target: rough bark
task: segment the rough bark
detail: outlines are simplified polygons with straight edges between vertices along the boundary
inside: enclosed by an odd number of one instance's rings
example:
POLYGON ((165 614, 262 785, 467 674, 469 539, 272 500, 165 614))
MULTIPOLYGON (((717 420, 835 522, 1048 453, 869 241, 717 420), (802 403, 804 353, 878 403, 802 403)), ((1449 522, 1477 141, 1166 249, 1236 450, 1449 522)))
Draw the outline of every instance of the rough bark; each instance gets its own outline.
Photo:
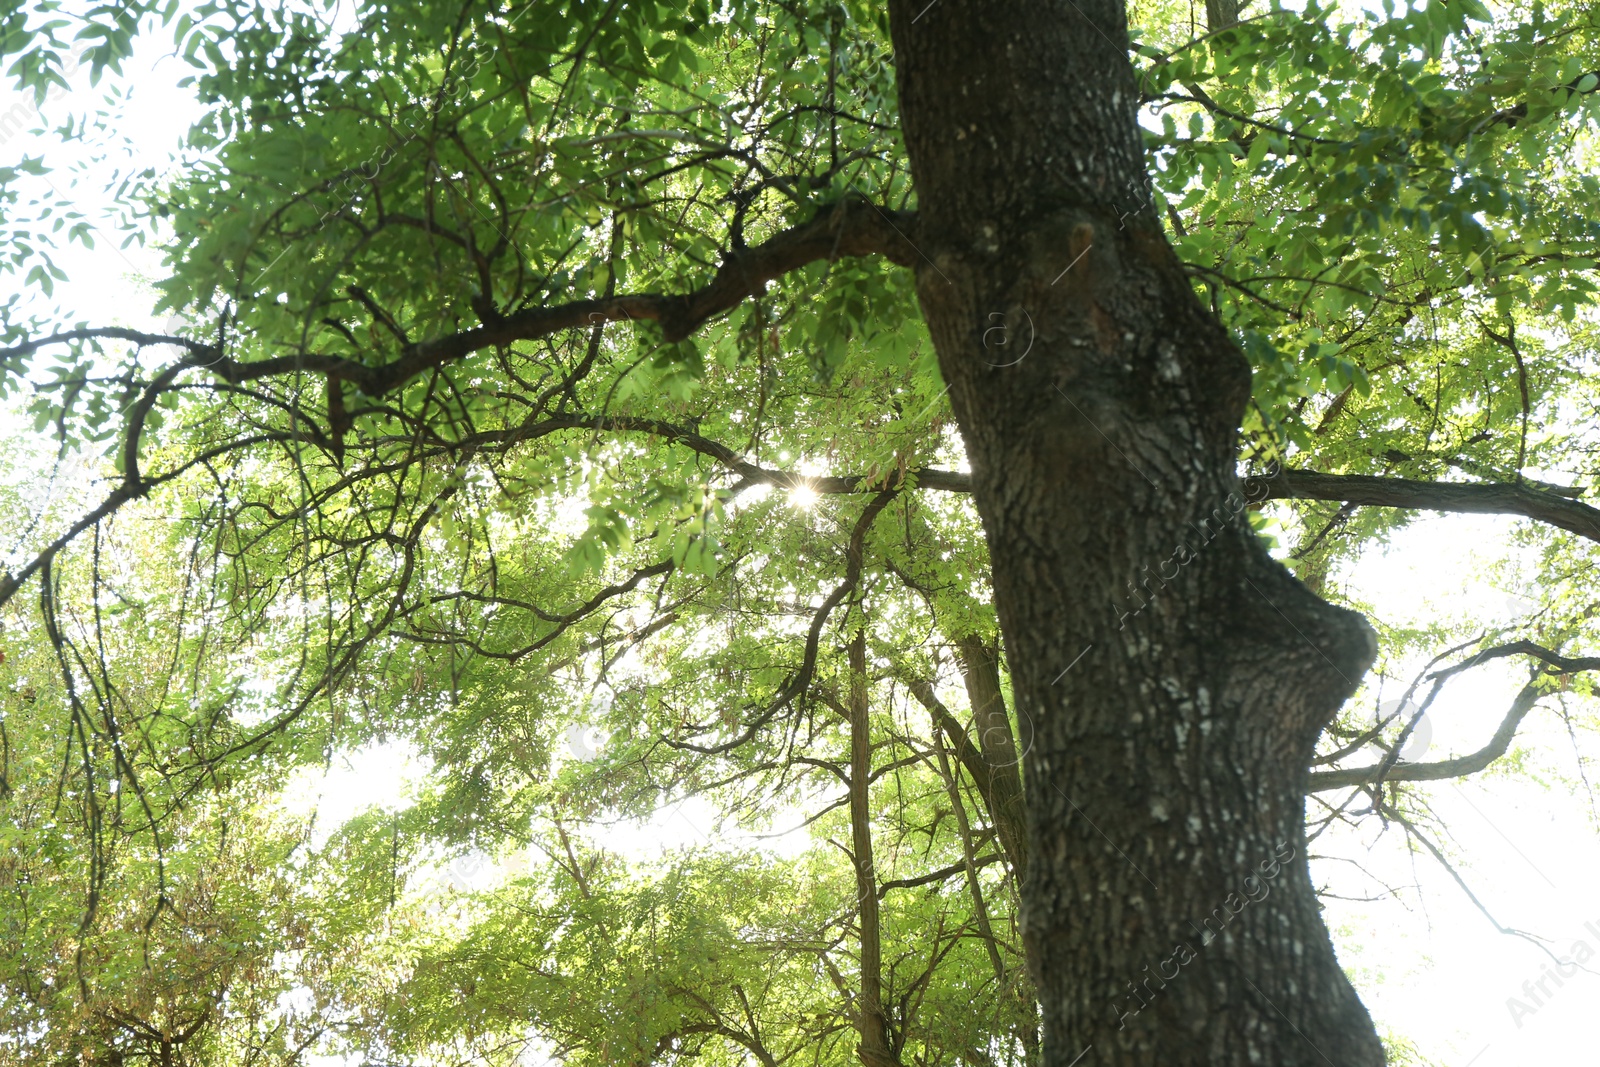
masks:
POLYGON ((1205 6, 1208 32, 1214 33, 1234 25, 1239 21, 1239 16, 1242 5, 1239 0, 1205 0, 1205 6))
POLYGON ((969 0, 899 0, 890 4, 904 133, 920 203, 918 290, 971 464, 973 492, 991 550, 995 598, 1019 711, 1035 728, 1026 768, 1030 871, 1023 888, 1025 935, 1043 1012, 1046 1064, 1380 1065, 1381 1043, 1332 952, 1303 857, 1303 795, 1316 737, 1373 658, 1373 634, 1359 616, 1325 605, 1271 560, 1249 530, 1236 470, 1236 429, 1249 393, 1249 365, 1213 317, 1199 305, 1150 208, 1123 12, 1116 0, 1024 0, 1000 6, 969 0))

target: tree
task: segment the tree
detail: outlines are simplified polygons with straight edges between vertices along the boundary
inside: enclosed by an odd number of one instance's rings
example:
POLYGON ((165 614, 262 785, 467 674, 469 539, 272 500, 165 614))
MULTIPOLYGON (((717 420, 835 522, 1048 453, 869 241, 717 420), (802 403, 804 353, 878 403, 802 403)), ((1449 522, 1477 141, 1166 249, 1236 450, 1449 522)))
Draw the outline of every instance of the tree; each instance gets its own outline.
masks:
MULTIPOLYGON (((741 558, 724 547, 739 492, 755 484, 872 496, 851 514, 841 582, 812 605, 799 663, 739 664, 740 691, 717 694, 718 722, 683 715, 664 735, 683 751, 721 757, 827 704, 821 637, 835 609, 859 611, 868 540, 889 497, 969 491, 982 525, 1025 776, 989 775, 987 812, 1021 881, 1028 961, 1042 1008, 1045 1062, 1143 1063, 1203 1054, 1210 1063, 1381 1063, 1384 1054, 1323 930, 1302 846, 1305 793, 1319 738, 1375 657, 1375 635, 1356 614, 1324 603, 1269 556, 1246 515, 1265 496, 1510 511, 1592 532, 1593 509, 1524 481, 1536 392, 1513 326, 1530 296, 1570 321, 1587 291, 1594 229, 1569 207, 1593 179, 1532 163, 1591 113, 1594 34, 1586 13, 1493 23, 1474 4, 1438 4, 1363 25, 1276 10, 1171 49, 1130 50, 1121 4, 891 3, 890 7, 739 5, 681 13, 622 3, 510 10, 387 4, 335 42, 304 12, 212 6, 179 16, 175 32, 214 111, 187 172, 137 184, 133 201, 172 226, 165 304, 209 323, 197 338, 8 320, 13 382, 36 353, 64 345, 71 356, 41 387, 38 417, 70 439, 114 442, 122 481, 4 583, 7 599, 37 575, 52 618, 55 562, 74 539, 158 490, 210 480, 215 494, 185 512, 191 547, 205 546, 235 641, 291 603, 321 612, 297 644, 273 650, 286 712, 218 741, 206 760, 260 749, 404 642, 482 657, 543 654, 653 579, 735 581, 741 558), (1448 444, 1396 455, 1512 473, 1509 485, 1443 486, 1349 470, 1376 457, 1336 435, 1421 311, 1452 304, 1519 368, 1518 404, 1497 393, 1485 410, 1522 431, 1487 464, 1448 444), (504 537, 539 511, 521 495, 582 490, 589 523, 569 553, 504 537), (1135 113, 1146 102, 1184 106, 1192 132, 1142 135, 1135 113), (805 372, 853 376, 818 399, 779 389, 805 372), (520 646, 485 642, 517 614, 540 624, 520 646), (609 578, 567 576, 563 558, 596 573, 635 552, 650 555, 609 578), (138 352, 161 342, 186 354, 151 371, 138 352), (819 477, 769 464, 831 458, 819 477), (934 412, 948 394, 960 449, 934 412), (1239 483, 1241 428, 1257 480, 1239 483), (1026 838, 1005 830, 1020 795, 1026 838)), ((975 714, 993 716, 997 652, 984 607, 936 610, 966 670, 975 714)), ((25 85, 48 85, 56 29, 14 15, 5 39, 25 85)), ((121 55, 141 9, 109 8, 98 15, 99 68, 121 55)), ((857 619, 839 704, 856 725, 866 655, 857 619)), ((867 1063, 888 1055, 865 985, 854 1025, 867 1063)), ((1378 403, 1415 402, 1404 363, 1378 403)), ((23 245, 15 261, 46 287, 49 267, 23 245)), ((624 624, 642 642, 668 611, 624 624)), ((871 740, 858 733, 849 764, 869 767, 871 740)), ((1441 378, 1428 438, 1448 422, 1441 378)), ((865 838, 853 836, 852 865, 865 885, 865 838)), ((403 715, 440 714, 437 702, 414 700, 403 715)), ((937 715, 938 693, 907 681, 937 715)))
MULTIPOLYGON (((795 605, 794 580, 833 583, 839 576, 773 567, 738 572, 673 604, 637 596, 556 635, 542 670, 508 669, 501 648, 525 643, 540 576, 500 572, 492 612, 433 606, 409 614, 407 625, 433 639, 378 659, 347 685, 350 717, 275 723, 272 746, 247 761, 224 757, 271 707, 228 699, 186 715, 189 665, 209 662, 192 645, 220 647, 223 665, 274 654, 294 632, 268 623, 247 642, 182 589, 208 585, 196 571, 140 564, 162 554, 107 536, 99 582, 117 601, 101 628, 102 655, 63 639, 65 654, 90 657, 92 679, 139 677, 103 702, 85 693, 84 716, 107 718, 121 733, 84 728, 94 758, 62 768, 53 757, 60 715, 55 697, 28 691, 49 676, 50 641, 24 642, 32 660, 12 659, 4 810, 49 859, 0 871, 23 929, 0 940, 0 987, 30 1012, 16 1033, 57 1035, 94 1063, 147 1051, 103 1017, 136 1024, 167 1063, 285 1061, 311 1051, 403 1060, 472 1054, 499 1063, 530 1047, 573 1063, 651 1062, 691 1054, 712 1063, 805 1056, 849 1063, 864 1032, 895 1062, 1022 1062, 1037 1042, 1035 1007, 1018 959, 1013 885, 991 818, 994 772, 977 749, 997 742, 994 722, 971 736, 937 671, 905 638, 874 648, 869 685, 847 649, 817 648, 810 703, 801 713, 717 754, 662 746, 660 739, 723 735, 752 674, 801 661, 803 643, 781 635, 815 612, 795 605), (728 819, 759 826, 763 810, 808 823, 822 847, 785 860, 727 847, 644 867, 607 852, 585 824, 650 809, 684 793, 715 798, 728 819), (369 812, 318 844, 312 820, 280 810, 307 789, 292 773, 379 732, 414 740, 438 764, 434 788, 411 810, 369 812), (190 965, 171 993, 197 1012, 130 1012, 153 994, 149 957, 190 965), (64 792, 101 840, 58 831, 50 801, 64 792), (205 928, 229 966, 169 948, 190 943, 205 928), (633 611, 648 611, 649 646, 618 625, 633 611), (612 737, 590 750, 567 731, 598 724, 612 737), (878 1011, 858 1008, 872 975, 878 1011), (71 952, 75 939, 97 947, 88 963, 71 952), (259 891, 215 896, 221 883, 259 891), (149 823, 120 797, 149 805, 149 823), (94 990, 80 1004, 74 975, 94 990), (226 854, 251 842, 248 863, 226 854), (473 645, 473 656, 434 653, 473 645)), ((741 511, 722 533, 726 552, 798 536, 821 564, 826 536, 779 499, 741 511)), ((959 601, 915 510, 903 516, 916 541, 872 545, 937 602, 959 601)), ((892 615, 903 580, 891 574, 872 611, 892 615)), ((161 533, 135 509, 119 529, 161 533)))

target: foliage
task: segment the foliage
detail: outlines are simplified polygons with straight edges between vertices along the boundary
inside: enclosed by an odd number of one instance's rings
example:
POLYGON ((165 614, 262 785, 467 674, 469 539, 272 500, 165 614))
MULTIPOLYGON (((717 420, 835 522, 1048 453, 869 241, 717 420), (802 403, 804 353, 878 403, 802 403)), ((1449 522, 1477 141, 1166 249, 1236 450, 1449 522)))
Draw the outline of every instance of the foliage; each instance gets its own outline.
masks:
MULTIPOLYGON (((161 308, 198 324, 182 339, 78 331, 47 350, 36 342, 59 324, 32 302, 5 309, 3 380, 68 463, 104 476, 42 506, 22 466, 8 512, 35 519, 9 565, 42 595, 8 607, 0 892, 8 895, 0 983, 14 1050, 109 1063, 166 1050, 188 1062, 245 1063, 355 1050, 386 1062, 854 1061, 870 937, 881 939, 883 1002, 898 1056, 926 1064, 1026 1062, 1038 1053, 1005 826, 1005 748, 974 721, 975 649, 997 645, 981 525, 959 488, 962 454, 907 274, 882 257, 830 252, 741 283, 784 240, 859 216, 898 233, 913 217, 884 16, 867 3, 439 5, 419 0, 368 7, 341 33, 317 6, 106 3, 70 23, 49 3, 7 9, 0 39, 15 84, 45 92, 81 41, 97 74, 112 79, 140 33, 167 33, 210 111, 169 173, 132 175, 118 195, 128 236, 162 242, 161 308), (411 802, 326 829, 283 805, 335 754, 414 751, 424 767, 411 802), (701 847, 630 860, 604 827, 656 818, 689 800, 714 814, 701 847), (863 877, 848 798, 866 791, 874 859, 863 877), (871 651, 861 680, 844 647, 859 633, 871 651), (866 782, 852 765, 855 731, 867 737, 866 782), (751 838, 800 825, 780 851, 751 838)), ((1256 364, 1247 460, 1332 473, 1590 487, 1596 180, 1591 176, 1599 41, 1590 9, 1549 5, 1500 14, 1457 1, 1360 14, 1275 8, 1212 35, 1153 7, 1137 49, 1154 186, 1127 191, 1128 212, 1159 211, 1196 282, 1256 364)), ((1336 596, 1338 568, 1407 520, 1405 513, 1302 500, 1279 511, 1305 580, 1336 596)), ((1588 640, 1590 546, 1570 532, 1529 527, 1544 600, 1513 632, 1559 651, 1588 640)), ((27 162, 0 175, 12 275, 49 295, 52 199, 23 200, 27 162)), ((1443 620, 1428 632, 1384 632, 1390 663, 1467 640, 1479 620, 1443 620)), ((1368 733, 1370 694, 1330 734, 1330 751, 1368 733)), ((1030 725, 1005 692, 997 670, 1009 743, 1026 749, 1030 725)), ((1392 750, 1399 722, 1366 738, 1392 750)))

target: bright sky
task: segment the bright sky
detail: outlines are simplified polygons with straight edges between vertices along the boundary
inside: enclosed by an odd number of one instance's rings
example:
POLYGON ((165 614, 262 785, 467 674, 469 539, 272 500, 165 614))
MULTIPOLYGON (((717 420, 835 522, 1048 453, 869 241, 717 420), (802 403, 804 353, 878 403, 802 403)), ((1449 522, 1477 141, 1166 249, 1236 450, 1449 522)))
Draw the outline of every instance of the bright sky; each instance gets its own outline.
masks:
MULTIPOLYGON (((1375 903, 1330 902, 1326 915, 1344 961, 1379 1023, 1412 1039, 1429 1058, 1452 1067, 1594 1062, 1591 1006, 1600 987, 1600 857, 1588 796, 1573 794, 1549 773, 1579 777, 1572 743, 1559 716, 1541 706, 1525 720, 1516 745, 1531 752, 1527 779, 1491 774, 1428 788, 1429 803, 1447 826, 1454 842, 1442 845, 1469 888, 1499 924, 1537 937, 1557 956, 1575 960, 1594 954, 1589 973, 1561 974, 1541 949, 1523 938, 1500 933, 1431 855, 1411 856, 1398 826, 1381 835, 1376 822, 1359 833, 1328 834, 1312 851, 1337 857, 1314 864, 1315 873, 1352 897, 1384 892, 1377 883, 1347 870, 1354 859, 1400 894, 1375 903), (1529 1008, 1512 1013, 1509 997, 1529 1008), (1528 779, 1550 780, 1548 789, 1528 779)), ((1498 516, 1425 516, 1349 572, 1347 589, 1392 625, 1416 624, 1465 611, 1504 620, 1520 605, 1490 583, 1470 579, 1490 559, 1505 555, 1513 521, 1498 516)), ((1447 686, 1429 713, 1434 727, 1428 760, 1475 751, 1490 737, 1520 685, 1516 670, 1483 667, 1447 686)))
MULTIPOLYGON (((1524 938, 1499 933, 1432 857, 1408 853, 1402 831, 1369 823, 1359 832, 1332 831, 1314 845, 1316 875, 1352 897, 1382 892, 1378 881, 1355 873, 1355 862, 1399 893, 1373 902, 1330 901, 1326 914, 1341 954, 1379 1025, 1413 1040, 1430 1060, 1455 1067, 1594 1062, 1591 1004, 1600 987, 1600 856, 1588 801, 1542 772, 1577 778, 1577 764, 1563 723, 1549 711, 1536 711, 1526 723, 1519 742, 1534 754, 1528 781, 1491 776, 1431 788, 1430 801, 1454 837, 1447 847, 1468 887, 1499 923, 1541 939, 1558 956, 1589 961, 1590 973, 1557 975, 1547 955, 1524 938)), ((1492 517, 1427 517, 1369 554, 1346 577, 1349 591, 1393 624, 1471 611, 1504 617, 1520 608, 1505 592, 1469 578, 1507 548, 1511 521, 1492 517)), ((58 258, 71 280, 58 288, 62 307, 100 323, 159 328, 146 278, 157 273, 155 256, 102 237, 92 253, 75 246, 58 258)), ((177 59, 160 57, 145 39, 123 84, 132 89, 119 106, 118 128, 130 136, 137 164, 163 168, 197 109, 175 82, 187 72, 177 59)), ((403 752, 391 748, 340 761, 311 791, 322 834, 370 804, 404 804, 404 781, 421 768, 403 752)), ((1484 668, 1447 689, 1434 708, 1430 758, 1476 750, 1493 731, 1518 684, 1512 671, 1484 668)), ((708 808, 692 803, 664 809, 649 826, 617 828, 608 837, 614 848, 642 859, 658 857, 667 849, 721 840, 708 808)), ((0 138, 0 165, 14 164, 24 153, 47 156, 57 167, 51 179, 66 192, 65 149, 51 139, 17 135, 0 138)), ((72 193, 92 216, 106 210, 103 171, 79 174, 72 193)), ((44 118, 53 122, 96 104, 102 93, 82 85, 76 94, 45 103, 44 118)), ((0 116, 27 100, 6 86, 0 89, 0 116)), ((467 883, 493 874, 468 863, 453 873, 467 883)), ((787 852, 799 839, 788 836, 772 845, 787 852)), ((14 421, 0 431, 23 433, 14 421)))

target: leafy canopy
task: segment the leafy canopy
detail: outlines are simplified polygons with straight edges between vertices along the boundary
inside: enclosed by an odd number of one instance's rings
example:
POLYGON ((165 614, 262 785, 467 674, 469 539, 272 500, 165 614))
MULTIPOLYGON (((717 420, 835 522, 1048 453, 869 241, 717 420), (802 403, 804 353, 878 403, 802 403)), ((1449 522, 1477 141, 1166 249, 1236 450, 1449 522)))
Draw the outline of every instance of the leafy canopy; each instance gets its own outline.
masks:
MULTIPOLYGON (((361 7, 352 25, 317 4, 105 4, 70 18, 53 2, 6 8, 0 42, 14 85, 46 94, 78 56, 112 86, 142 34, 170 40, 208 111, 169 170, 128 174, 115 191, 124 235, 162 248, 159 308, 192 324, 170 338, 93 321, 93 308, 52 306, 56 241, 93 241, 78 208, 41 183, 45 159, 0 170, 8 271, 31 294, 4 307, 0 385, 49 444, 13 472, 6 508, 24 534, 9 564, 2 755, 5 1030, 24 1055, 230 1063, 359 1049, 372 1058, 509 1062, 526 1053, 577 1062, 852 1062, 866 987, 877 984, 896 1054, 922 1063, 1026 1063, 1038 1049, 1016 913, 1018 754, 1031 736, 1026 710, 1011 707, 960 445, 911 289, 917 234, 883 13, 864 3, 417 3, 361 7), (295 802, 319 769, 350 753, 417 756, 414 800, 326 828, 295 802), (698 845, 641 862, 604 827, 670 812, 690 799, 698 845), (52 459, 90 472, 41 505, 32 472, 52 459)), ((1488 9, 1456 0, 1380 12, 1271 8, 1205 36, 1161 4, 1134 10, 1152 185, 1127 191, 1130 212, 1154 206, 1205 298, 1235 333, 1257 369, 1245 460, 1337 475, 1480 480, 1575 495, 1589 488, 1597 26, 1582 4, 1488 9)), ((1339 567, 1409 518, 1331 500, 1280 505, 1275 530, 1304 578, 1336 597, 1339 567)), ((1569 529, 1528 528, 1545 597, 1515 635, 1557 651, 1588 640, 1589 543, 1569 529)), ((1356 766, 1363 738, 1393 751, 1407 725, 1354 707, 1329 739, 1329 761, 1356 766)), ((1478 636, 1474 620, 1443 620, 1427 633, 1385 631, 1389 665, 1478 636)), ((1391 786, 1369 808, 1414 819, 1408 795, 1391 786)), ((111 141, 106 119, 84 116, 77 132, 111 141)))

